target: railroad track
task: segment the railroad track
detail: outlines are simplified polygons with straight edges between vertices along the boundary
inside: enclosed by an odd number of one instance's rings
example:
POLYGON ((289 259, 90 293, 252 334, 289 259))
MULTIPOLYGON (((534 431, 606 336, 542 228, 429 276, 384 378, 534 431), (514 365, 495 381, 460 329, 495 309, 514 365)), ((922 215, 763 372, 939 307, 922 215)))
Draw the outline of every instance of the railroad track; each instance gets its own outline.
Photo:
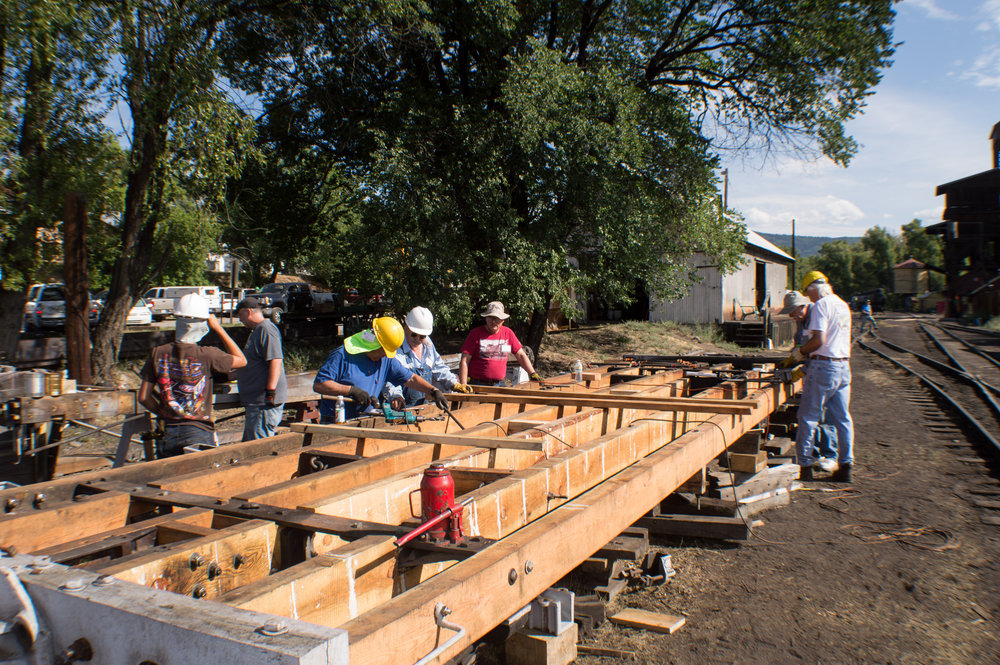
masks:
MULTIPOLYGON (((997 434, 1000 430, 1000 365, 977 335, 967 329, 944 327, 936 324, 917 322, 912 325, 890 328, 881 335, 873 333, 874 344, 859 340, 859 345, 918 378, 925 390, 911 391, 911 399, 924 408, 924 416, 929 420, 928 429, 943 435, 967 432, 972 440, 986 444, 983 453, 993 459, 1000 457, 1000 441, 997 434)), ((995 349, 1000 353, 1000 339, 992 341, 995 349)))

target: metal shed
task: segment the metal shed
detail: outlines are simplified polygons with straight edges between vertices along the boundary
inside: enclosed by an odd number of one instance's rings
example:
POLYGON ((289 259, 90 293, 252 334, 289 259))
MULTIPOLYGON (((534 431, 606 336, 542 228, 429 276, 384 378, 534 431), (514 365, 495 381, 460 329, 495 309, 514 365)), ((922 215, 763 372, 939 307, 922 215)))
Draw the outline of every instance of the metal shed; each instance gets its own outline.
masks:
POLYGON ((672 301, 659 298, 654 292, 650 294, 650 322, 673 321, 684 323, 718 323, 741 319, 748 314, 779 307, 787 288, 787 268, 795 261, 792 257, 754 231, 748 229, 741 268, 732 273, 724 275, 709 261, 705 253, 699 252, 692 257, 691 264, 701 279, 699 283, 692 284, 687 296, 672 301))

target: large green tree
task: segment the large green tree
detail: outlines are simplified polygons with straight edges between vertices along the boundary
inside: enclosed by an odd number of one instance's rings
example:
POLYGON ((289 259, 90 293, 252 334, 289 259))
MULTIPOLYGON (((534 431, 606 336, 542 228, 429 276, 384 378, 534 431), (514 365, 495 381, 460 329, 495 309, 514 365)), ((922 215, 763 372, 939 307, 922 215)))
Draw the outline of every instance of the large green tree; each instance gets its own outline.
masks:
POLYGON ((858 114, 891 56, 892 1, 759 0, 742 2, 601 0, 460 2, 370 0, 365 3, 292 2, 279 13, 259 12, 229 25, 228 69, 235 83, 259 96, 264 107, 263 129, 285 146, 329 152, 354 184, 354 204, 364 222, 345 231, 355 251, 356 282, 388 292, 402 309, 415 302, 431 306, 448 323, 465 323, 475 306, 497 297, 532 322, 530 340, 537 347, 548 303, 576 289, 592 289, 608 299, 628 299, 638 278, 662 293, 680 290, 687 275, 682 267, 692 251, 705 247, 724 268, 732 264, 742 242, 742 228, 727 222, 716 204, 714 171, 719 150, 755 148, 800 150, 845 164, 858 147, 844 131, 845 122, 858 114))

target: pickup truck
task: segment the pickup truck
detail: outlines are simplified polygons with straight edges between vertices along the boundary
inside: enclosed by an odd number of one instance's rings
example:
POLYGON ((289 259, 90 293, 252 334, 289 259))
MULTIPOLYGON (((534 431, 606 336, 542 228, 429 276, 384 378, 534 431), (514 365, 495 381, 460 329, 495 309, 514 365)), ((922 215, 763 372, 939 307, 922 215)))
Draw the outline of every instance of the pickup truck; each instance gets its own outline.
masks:
MULTIPOLYGON (((30 288, 27 301, 24 308, 24 315, 23 328, 27 332, 62 329, 65 325, 65 301, 64 284, 36 284, 30 288)), ((91 325, 96 323, 101 308, 100 303, 91 297, 88 317, 91 325)))
POLYGON ((331 313, 337 311, 337 302, 336 293, 317 291, 310 284, 303 282, 290 282, 286 283, 275 283, 266 285, 256 292, 249 292, 244 295, 257 298, 260 303, 263 313, 275 323, 280 323, 285 314, 310 314, 331 313))

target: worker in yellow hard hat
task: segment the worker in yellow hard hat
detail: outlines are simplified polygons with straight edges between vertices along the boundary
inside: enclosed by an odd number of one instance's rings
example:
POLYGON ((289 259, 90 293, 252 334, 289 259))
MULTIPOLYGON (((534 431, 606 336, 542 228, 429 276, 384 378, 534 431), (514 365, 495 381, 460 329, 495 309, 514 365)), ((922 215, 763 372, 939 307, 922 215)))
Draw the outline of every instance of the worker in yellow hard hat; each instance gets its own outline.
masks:
MULTIPOLYGON (((404 340, 404 332, 401 324, 394 317, 379 317, 373 320, 372 326, 345 339, 344 344, 329 355, 317 375, 312 388, 319 394, 335 397, 351 398, 344 403, 345 418, 350 419, 362 414, 383 398, 388 383, 421 391, 430 396, 440 408, 448 407, 441 391, 416 374, 402 366, 395 357, 404 340)), ((321 423, 332 423, 336 421, 336 407, 333 400, 324 400, 320 405, 321 423)), ((402 398, 396 397, 392 407, 402 409, 402 398)))

